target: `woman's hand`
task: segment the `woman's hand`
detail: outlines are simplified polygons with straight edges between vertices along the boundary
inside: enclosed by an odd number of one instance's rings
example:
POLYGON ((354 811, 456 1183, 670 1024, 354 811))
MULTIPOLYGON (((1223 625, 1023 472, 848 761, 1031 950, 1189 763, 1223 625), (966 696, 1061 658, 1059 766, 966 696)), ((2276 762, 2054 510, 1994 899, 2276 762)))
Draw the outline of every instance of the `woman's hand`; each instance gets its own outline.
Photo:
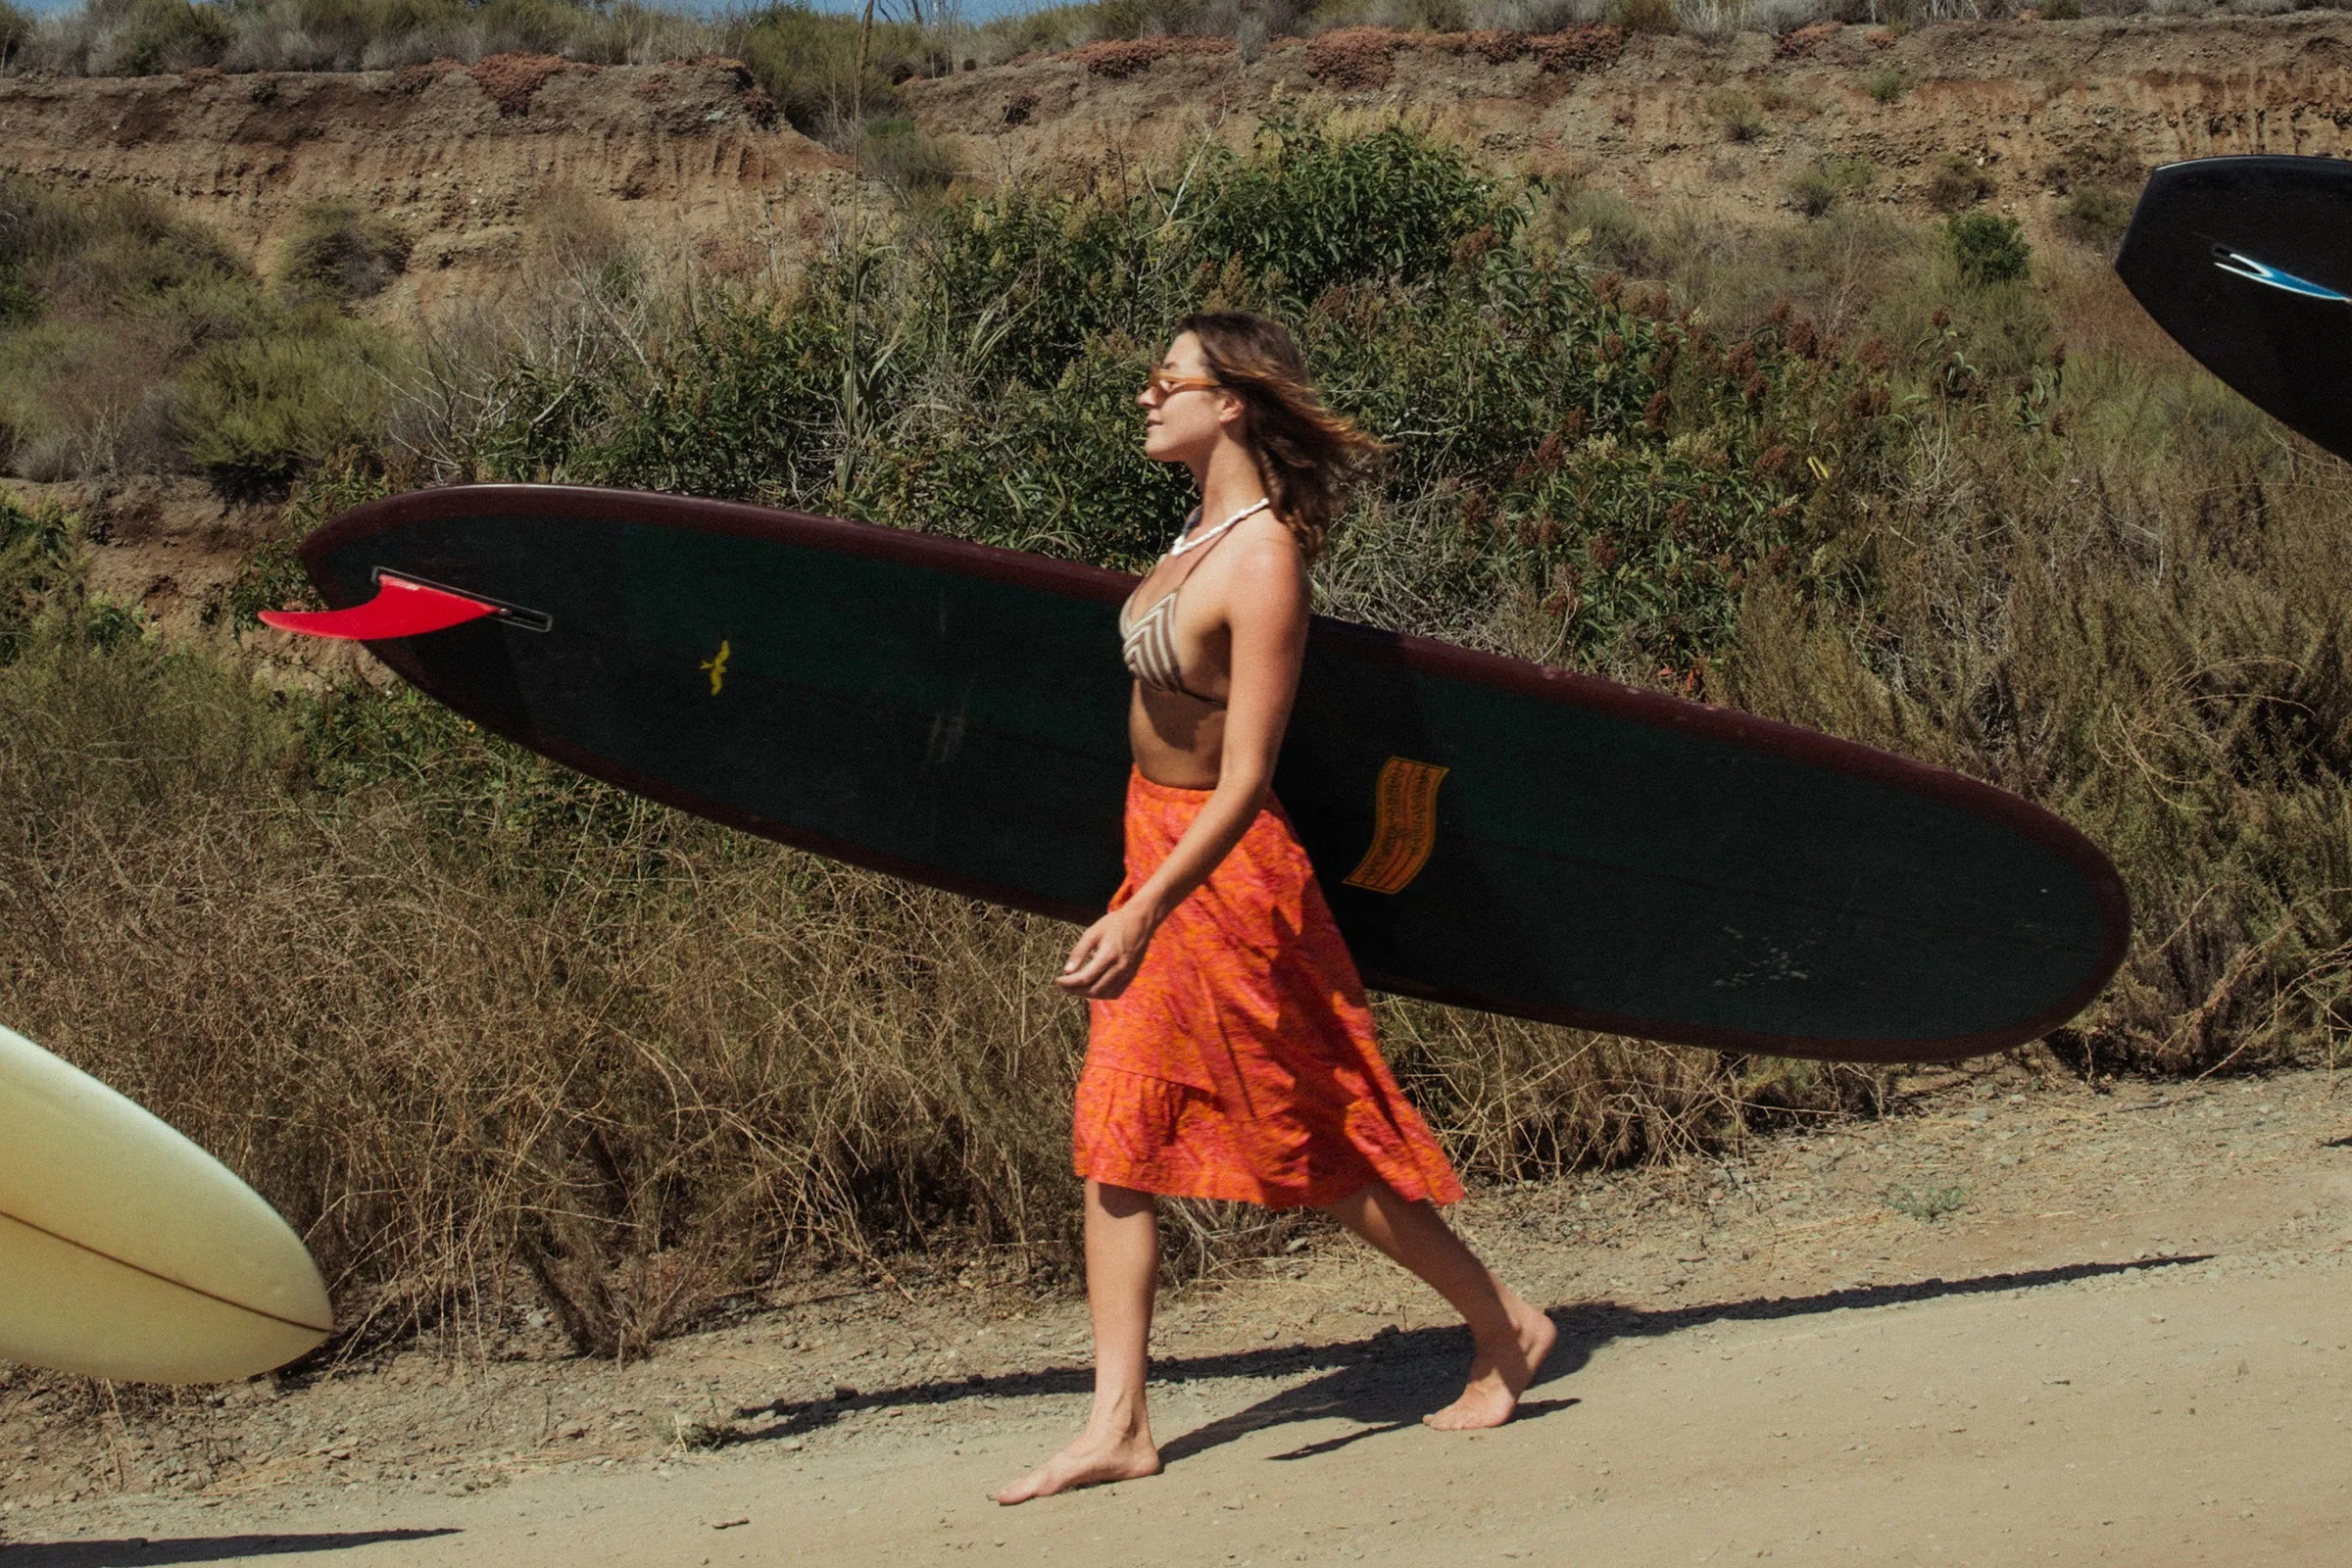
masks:
POLYGON ((1056 985, 1094 1000, 1112 1001, 1122 994, 1140 966, 1156 925, 1137 901, 1132 900, 1095 922, 1076 941, 1056 985))

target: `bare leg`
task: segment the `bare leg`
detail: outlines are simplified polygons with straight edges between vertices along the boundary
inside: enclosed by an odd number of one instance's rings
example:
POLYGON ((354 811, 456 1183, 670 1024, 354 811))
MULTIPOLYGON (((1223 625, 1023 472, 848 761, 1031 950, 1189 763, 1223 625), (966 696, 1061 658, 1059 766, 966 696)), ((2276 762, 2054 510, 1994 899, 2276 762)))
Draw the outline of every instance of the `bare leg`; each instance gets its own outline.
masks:
POLYGON ((1156 1280, 1157 1241, 1155 1200, 1150 1194, 1091 1181, 1086 1183, 1085 1237, 1088 1287, 1096 1348, 1097 1371, 1094 1403, 1086 1428, 1068 1447, 1027 1476, 993 1494, 996 1501, 1008 1505, 1079 1487, 1156 1474, 1162 1468, 1149 1426, 1146 1399, 1148 1347, 1156 1280))
POLYGON ((1474 1359, 1464 1394, 1450 1405, 1424 1418, 1425 1424, 1445 1431, 1494 1427, 1505 1422, 1556 1340, 1556 1329, 1547 1316, 1517 1296, 1493 1275, 1427 1201, 1408 1201, 1378 1180, 1324 1210, 1427 1282, 1463 1315, 1474 1335, 1474 1359))

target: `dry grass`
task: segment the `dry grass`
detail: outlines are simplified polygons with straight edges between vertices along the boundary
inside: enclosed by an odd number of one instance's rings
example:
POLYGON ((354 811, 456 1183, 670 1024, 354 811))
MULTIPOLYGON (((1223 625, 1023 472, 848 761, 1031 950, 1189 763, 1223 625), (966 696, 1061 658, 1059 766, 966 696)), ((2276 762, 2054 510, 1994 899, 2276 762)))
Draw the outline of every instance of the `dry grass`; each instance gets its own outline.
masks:
MULTIPOLYGON (((493 750, 410 699, 348 695, 324 716, 260 691, 238 670, 70 632, 58 612, 0 682, 0 1017, 119 1086, 226 1159, 288 1214, 327 1268, 355 1345, 429 1323, 458 1324, 533 1282, 585 1352, 633 1355, 720 1298, 818 1263, 971 1262, 1052 1278, 1072 1256, 1066 1108, 1083 1046, 1083 1010, 1051 987, 1068 930, 734 836, 493 750), (390 781, 363 730, 433 724, 426 771, 390 781)), ((1503 1179, 1704 1144, 1720 1134, 1734 1084, 1718 1059, 1413 1005, 1383 1004, 1399 1070, 1472 1171, 1503 1179)), ((1170 1230, 1172 1273, 1280 1247, 1299 1218, 1181 1204, 1170 1230)))
POLYGON ((2132 890, 2138 942, 2109 993, 2052 1043, 2082 1069, 2203 1072, 2336 1054, 2352 978, 2352 668, 2340 628, 2352 577, 2343 465, 2280 436, 2200 376, 2169 376, 2113 350, 2070 362, 2071 440, 1964 420, 1922 419, 1887 510, 1842 543, 1854 573, 1879 586, 1871 608, 1795 602, 1767 590, 1750 597, 1721 690, 1739 706, 1935 760, 2055 806, 2114 855, 2132 890))

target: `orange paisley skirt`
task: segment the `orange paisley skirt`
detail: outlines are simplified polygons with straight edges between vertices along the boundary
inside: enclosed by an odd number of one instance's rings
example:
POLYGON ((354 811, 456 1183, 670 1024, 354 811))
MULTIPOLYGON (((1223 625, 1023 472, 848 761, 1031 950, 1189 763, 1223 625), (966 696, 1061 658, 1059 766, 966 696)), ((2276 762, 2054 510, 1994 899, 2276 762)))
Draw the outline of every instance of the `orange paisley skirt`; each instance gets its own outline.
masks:
MULTIPOLYGON (((1408 1200, 1449 1203, 1464 1196, 1461 1184, 1422 1117, 1407 1102, 1378 1050, 1360 979, 1289 819, 1271 797, 1231 854, 1156 931, 1136 977, 1117 1001, 1092 1001, 1089 1053, 1076 1095, 1073 1160, 1079 1176, 1160 1195, 1248 1201, 1272 1207, 1326 1205, 1379 1179, 1408 1200)), ((1210 794, 1153 784, 1136 772, 1125 803, 1126 879, 1111 903, 1115 908, 1165 859, 1210 794)))

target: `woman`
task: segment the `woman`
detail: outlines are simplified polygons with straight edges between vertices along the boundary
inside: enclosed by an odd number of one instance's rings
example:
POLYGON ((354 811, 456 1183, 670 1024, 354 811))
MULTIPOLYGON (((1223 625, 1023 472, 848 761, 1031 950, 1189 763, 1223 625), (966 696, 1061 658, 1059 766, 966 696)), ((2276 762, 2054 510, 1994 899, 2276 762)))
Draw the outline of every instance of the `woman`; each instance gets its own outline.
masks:
POLYGON ((1463 1396, 1425 1422, 1449 1431, 1503 1423, 1555 1339, 1551 1322, 1496 1280, 1448 1228, 1434 1206, 1460 1199, 1461 1184, 1378 1054, 1360 981, 1270 783, 1301 666, 1309 614, 1308 564, 1339 512, 1339 481, 1375 444, 1319 404, 1289 332, 1261 317, 1230 313, 1188 317, 1143 394, 1146 455, 1192 468, 1201 500, 1176 544, 1140 584, 1120 616, 1126 659, 1136 679, 1129 719, 1135 761, 1126 808, 1126 880, 1105 915, 1078 938, 1057 983, 1090 999, 1091 1046, 1077 1095, 1074 1160, 1084 1182, 1087 1275, 1098 1361, 1095 1402, 1085 1431, 1061 1453, 995 1496, 1008 1504, 1085 1485, 1155 1474, 1160 1467, 1146 1409, 1147 1351, 1157 1266, 1155 1194, 1319 1207, 1420 1276, 1461 1311, 1474 1333, 1475 1354, 1463 1396))

